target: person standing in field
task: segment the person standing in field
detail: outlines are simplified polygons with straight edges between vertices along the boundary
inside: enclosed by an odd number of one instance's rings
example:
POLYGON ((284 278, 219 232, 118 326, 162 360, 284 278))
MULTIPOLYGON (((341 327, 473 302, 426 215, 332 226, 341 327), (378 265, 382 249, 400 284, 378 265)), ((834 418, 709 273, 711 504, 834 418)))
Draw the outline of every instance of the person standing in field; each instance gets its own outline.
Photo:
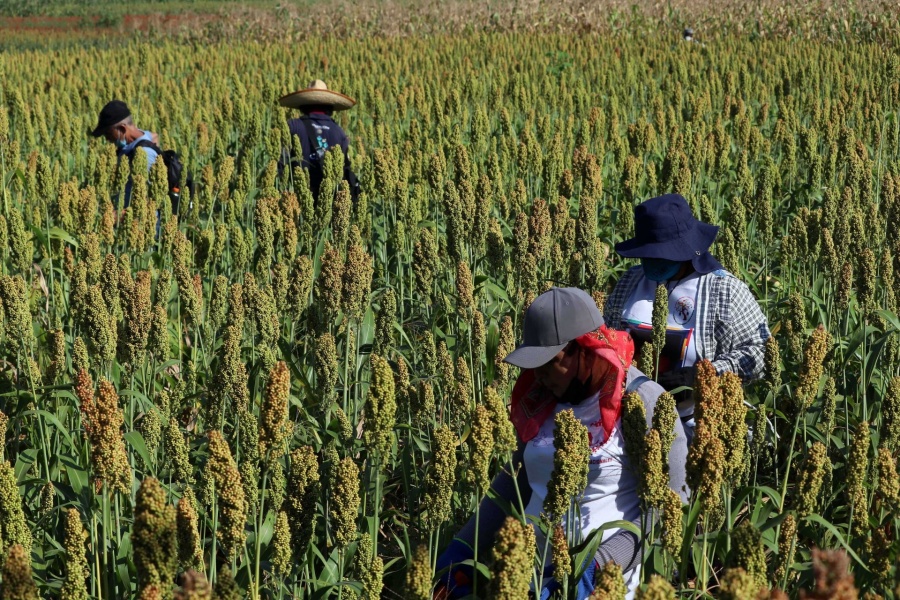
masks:
MULTIPOLYGON (((589 460, 588 483, 583 495, 574 499, 581 539, 611 521, 630 521, 640 528, 642 515, 636 473, 626 453, 621 415, 624 395, 635 391, 644 403, 648 428, 663 389, 631 364, 635 346, 628 333, 608 329, 592 297, 578 288, 552 288, 534 300, 525 313, 522 344, 503 360, 522 369, 510 399, 510 418, 516 430, 518 446, 511 463, 491 483, 492 492, 514 506, 523 508, 530 521, 541 518, 554 464, 555 416, 562 411, 572 411, 574 417, 588 429, 589 460)), ((493 500, 486 496, 480 502, 477 535, 474 515, 437 560, 437 571, 444 570, 433 598, 441 600, 463 598, 472 593, 473 568, 460 563, 473 559, 476 538, 480 557, 488 557, 495 535, 507 515, 493 500)), ((584 600, 593 592, 595 571, 611 561, 621 565, 631 598, 640 582, 641 544, 639 537, 624 528, 604 531, 601 545, 578 583, 576 598, 584 600)), ((668 455, 669 485, 686 502, 688 494, 685 478, 687 443, 681 422, 673 416, 675 438, 668 455)), ((546 569, 542 589, 535 597, 548 598, 559 584, 546 569)), ((535 525, 538 549, 544 547, 542 531, 535 525)))
MULTIPOLYGON (((115 144, 117 156, 121 159, 126 156, 129 161, 133 160, 135 152, 139 149, 146 154, 148 165, 148 173, 160 154, 158 143, 159 139, 156 133, 140 129, 134 124, 131 112, 126 103, 120 100, 112 100, 101 109, 96 127, 90 132, 93 137, 103 137, 109 142, 115 144)), ((130 202, 132 182, 130 176, 125 188, 124 203, 123 208, 127 208, 130 202)))
MULTIPOLYGON (((718 375, 729 371, 738 375, 745 385, 761 377, 764 370, 764 345, 770 334, 766 318, 746 284, 724 269, 709 250, 720 228, 695 219, 685 198, 677 194, 667 194, 643 202, 634 209, 635 237, 616 244, 615 249, 620 256, 640 259, 641 264, 628 270, 618 282, 606 303, 604 313, 610 327, 629 332, 639 348, 652 339, 652 315, 657 286, 664 285, 668 296, 667 332, 664 348, 653 348, 659 354, 657 382, 668 390, 693 386, 698 362, 705 359, 711 361, 718 375)), ((678 410, 690 440, 694 427, 694 404, 690 393, 678 394, 678 410)))
POLYGON ((349 158, 349 139, 345 132, 332 118, 334 112, 352 108, 357 102, 345 95, 329 89, 323 80, 316 79, 306 88, 279 98, 279 104, 286 107, 300 109, 303 114, 300 118, 290 119, 288 123, 291 135, 299 137, 302 156, 293 158, 290 164, 302 166, 309 173, 310 187, 314 197, 318 201, 319 191, 324 174, 324 161, 326 152, 331 148, 340 147, 344 156, 343 179, 347 182, 353 199, 357 199, 360 188, 358 179, 352 171, 349 158))

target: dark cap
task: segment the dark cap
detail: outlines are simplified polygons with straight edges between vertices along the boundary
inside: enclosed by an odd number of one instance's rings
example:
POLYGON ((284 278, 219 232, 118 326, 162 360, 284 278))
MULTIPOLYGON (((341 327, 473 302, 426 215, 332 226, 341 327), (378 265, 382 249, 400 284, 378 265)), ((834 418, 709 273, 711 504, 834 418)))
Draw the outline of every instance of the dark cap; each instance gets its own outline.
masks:
POLYGON ((108 128, 117 124, 131 116, 130 110, 124 102, 119 100, 112 100, 105 105, 100 112, 97 127, 90 133, 94 137, 100 137, 108 128))
POLYGON ((529 307, 525 314, 523 330, 523 343, 503 360, 508 363, 526 369, 537 368, 547 363, 572 340, 597 329, 604 324, 603 318, 592 297, 584 291, 577 288, 554 288, 537 297, 529 307))

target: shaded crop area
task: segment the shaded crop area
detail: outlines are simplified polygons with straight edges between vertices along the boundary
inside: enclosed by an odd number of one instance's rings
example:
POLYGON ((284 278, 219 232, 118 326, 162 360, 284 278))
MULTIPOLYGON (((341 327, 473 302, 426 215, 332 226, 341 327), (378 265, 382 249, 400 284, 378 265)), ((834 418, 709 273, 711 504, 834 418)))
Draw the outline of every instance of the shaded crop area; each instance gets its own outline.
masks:
MULTIPOLYGON (((629 447, 646 507, 662 517, 643 537, 642 598, 897 597, 900 407, 897 270, 900 266, 900 57, 890 44, 716 35, 701 43, 682 42, 679 32, 645 35, 639 28, 627 35, 475 31, 444 36, 364 36, 275 44, 236 38, 227 43, 136 42, 112 49, 25 50, 0 54, 0 541, 2 598, 429 598, 435 559, 469 515, 510 453, 506 403, 517 371, 499 360, 517 344, 524 308, 551 284, 581 286, 602 301, 629 264, 611 246, 633 234, 633 205, 662 192, 679 191, 704 221, 722 226, 712 252, 756 293, 772 328, 765 380, 743 390, 731 377, 702 372, 697 387, 700 422, 687 467, 693 494, 685 506, 657 481, 668 431, 663 421, 629 447), (353 140, 350 157, 364 190, 355 204, 340 181, 341 157, 329 154, 321 200, 314 203, 303 171, 277 168, 282 149, 293 145, 277 98, 319 76, 360 103, 338 118, 353 140), (101 106, 112 97, 128 100, 138 126, 158 132, 162 147, 178 149, 198 188, 172 212, 163 163, 118 162, 112 145, 87 137, 101 106), (119 210, 129 174, 134 181, 130 206, 119 210)), ((501 582, 528 582, 548 552, 515 517, 503 527, 477 587, 483 597, 503 598, 501 582)), ((555 560, 568 556, 575 578, 587 541, 555 538, 555 560)), ((611 568, 599 575, 606 597, 620 597, 621 575, 611 568)))

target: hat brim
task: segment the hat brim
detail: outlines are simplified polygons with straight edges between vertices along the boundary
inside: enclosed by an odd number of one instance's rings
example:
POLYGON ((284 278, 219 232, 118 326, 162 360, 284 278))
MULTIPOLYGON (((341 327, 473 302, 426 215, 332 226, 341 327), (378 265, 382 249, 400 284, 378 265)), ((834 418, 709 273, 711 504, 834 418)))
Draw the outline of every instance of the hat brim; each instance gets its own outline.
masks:
POLYGON ((532 369, 537 368, 549 362, 562 350, 567 346, 568 342, 562 344, 553 346, 521 346, 508 355, 503 360, 505 362, 524 369, 532 369))
POLYGON ((643 243, 636 237, 617 243, 614 248, 620 256, 628 258, 660 258, 677 261, 685 261, 692 260, 700 253, 706 252, 715 240, 720 227, 698 221, 695 231, 678 239, 654 243, 643 243))
POLYGON ((357 104, 355 100, 343 94, 331 90, 313 89, 305 89, 281 97, 278 101, 279 105, 291 108, 302 108, 306 106, 319 106, 323 105, 330 106, 335 110, 345 110, 351 108, 357 104))
POLYGON ((99 125, 91 131, 89 133, 92 137, 97 138, 102 136, 104 131, 109 127, 107 126, 99 125))

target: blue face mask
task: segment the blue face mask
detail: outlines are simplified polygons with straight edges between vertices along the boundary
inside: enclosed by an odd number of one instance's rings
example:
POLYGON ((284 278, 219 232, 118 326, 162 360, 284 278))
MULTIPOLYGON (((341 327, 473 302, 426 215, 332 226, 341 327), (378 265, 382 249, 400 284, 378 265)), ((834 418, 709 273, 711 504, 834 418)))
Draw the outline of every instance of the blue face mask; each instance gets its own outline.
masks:
POLYGON ((651 280, 659 282, 664 282, 670 280, 678 273, 682 266, 682 262, 664 259, 650 258, 642 258, 641 263, 645 277, 651 280))
POLYGON ((115 141, 115 145, 118 150, 122 150, 127 146, 127 142, 123 137, 122 139, 118 139, 115 141))

